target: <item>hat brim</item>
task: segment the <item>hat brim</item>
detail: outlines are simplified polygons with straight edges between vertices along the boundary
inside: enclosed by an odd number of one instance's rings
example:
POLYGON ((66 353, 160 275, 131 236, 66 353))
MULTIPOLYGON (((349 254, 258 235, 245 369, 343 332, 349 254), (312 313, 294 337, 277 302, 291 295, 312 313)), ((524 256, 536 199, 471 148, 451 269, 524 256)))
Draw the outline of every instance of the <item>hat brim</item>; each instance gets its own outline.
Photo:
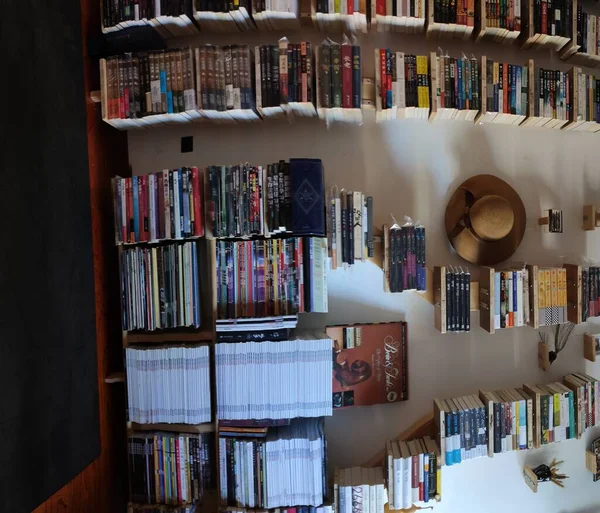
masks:
POLYGON ((445 229, 451 245, 462 258, 471 263, 478 265, 493 265, 506 260, 512 256, 523 239, 526 225, 526 216, 524 204, 515 190, 507 183, 496 176, 484 174, 471 177, 460 185, 450 199, 445 212, 445 229), (511 231, 504 237, 496 241, 485 241, 476 237, 468 228, 462 229, 458 228, 467 210, 466 192, 473 194, 473 201, 488 195, 498 195, 508 201, 512 208, 514 215, 514 222, 511 231))

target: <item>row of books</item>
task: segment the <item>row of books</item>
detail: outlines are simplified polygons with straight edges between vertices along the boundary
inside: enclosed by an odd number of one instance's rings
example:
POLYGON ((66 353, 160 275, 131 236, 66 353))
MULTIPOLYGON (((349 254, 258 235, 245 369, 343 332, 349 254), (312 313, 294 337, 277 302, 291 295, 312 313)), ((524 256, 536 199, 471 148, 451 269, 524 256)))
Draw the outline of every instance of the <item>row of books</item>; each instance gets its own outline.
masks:
POLYGON ((218 241, 216 246, 217 282, 217 311, 219 319, 233 319, 243 317, 257 317, 276 316, 310 312, 328 312, 327 293, 327 239, 294 237, 286 239, 273 239, 249 241, 218 241))
MULTIPOLYGON (((433 7, 433 18, 435 23, 448 23, 474 27, 475 11, 475 0, 461 0, 452 2, 441 0, 434 0, 433 7)), ((487 11, 487 1, 486 3, 486 13, 487 11)))
POLYGON ((205 490, 214 486, 214 435, 164 432, 134 433, 128 437, 128 454, 131 495, 131 500, 136 503, 153 504, 193 504, 202 499, 205 490))
POLYGON ((434 102, 437 110, 444 109, 451 109, 445 113, 455 118, 460 118, 460 114, 456 115, 451 111, 473 111, 472 115, 466 115, 465 119, 470 120, 475 118, 475 113, 481 109, 481 95, 480 62, 475 58, 456 58, 443 55, 436 55, 436 62, 431 64, 432 72, 435 68, 437 83, 434 102))
POLYGON ((155 173, 127 178, 115 177, 112 181, 116 245, 143 242, 155 242, 163 240, 202 237, 204 233, 202 193, 203 182, 202 173, 194 166, 171 170, 167 169, 155 173))
POLYGON ((343 469, 336 468, 334 474, 334 495, 335 513, 353 513, 357 508, 361 507, 362 513, 383 513, 388 502, 383 471, 383 467, 373 467, 369 468, 355 467, 343 469))
POLYGON ((327 496, 327 449, 324 432, 323 419, 296 419, 286 426, 269 428, 266 434, 262 429, 245 428, 219 433, 220 489, 221 503, 240 507, 277 508, 298 505, 321 506, 327 496))
POLYGON ((585 322, 588 318, 600 315, 600 267, 591 266, 591 267, 582 270, 582 322, 585 322))
POLYGON ((440 465, 451 465, 488 455, 488 420, 486 407, 477 394, 450 399, 434 399, 434 419, 439 430, 440 465))
POLYGON ((448 267, 445 274, 446 310, 445 326, 447 332, 466 332, 470 331, 470 311, 471 307, 470 294, 471 284, 470 280, 471 276, 468 267, 465 271, 460 267, 455 269, 451 267, 448 267))
POLYGON ((317 71, 318 91, 320 95, 320 107, 325 108, 353 108, 358 109, 362 108, 362 75, 360 47, 345 36, 342 45, 327 38, 318 49, 319 62, 317 71))
POLYGON ((422 505, 439 496, 441 492, 441 466, 439 458, 440 451, 435 441, 428 436, 408 441, 388 441, 386 445, 386 457, 385 457, 389 495, 390 510, 409 509, 414 505, 422 505))
POLYGON ((402 52, 393 52, 389 49, 377 49, 375 51, 375 78, 379 88, 377 92, 376 105, 378 111, 383 110, 391 120, 400 117, 414 117, 427 119, 430 106, 430 90, 428 56, 407 55, 402 52))
POLYGON ((494 329, 517 327, 526 326, 530 321, 529 292, 529 274, 527 270, 508 270, 494 272, 494 329))
POLYGON ((549 326, 567 322, 567 286, 566 269, 562 268, 540 268, 538 271, 538 297, 539 325, 544 325, 549 326))
MULTIPOLYGON (((325 504, 317 507, 313 506, 299 506, 291 507, 273 508, 272 513, 334 513, 333 505, 329 504, 325 504)), ((221 506, 219 510, 222 513, 264 513, 264 509, 241 508, 229 506, 221 506)))
POLYGON ((331 371, 332 341, 324 334, 305 332, 297 332, 292 340, 272 342, 220 343, 215 346, 216 372, 217 416, 221 420, 274 419, 328 416, 332 414, 332 375, 331 371))
MULTIPOLYGON (((485 4, 486 22, 487 28, 497 28, 519 32, 521 29, 521 1, 509 2, 505 0, 485 0, 485 4)), ((469 5, 467 19, 469 22, 472 17, 471 10, 472 5, 469 5)), ((464 7, 463 10, 463 15, 461 19, 464 20, 464 7)))
POLYGON ((528 67, 494 61, 491 59, 486 59, 486 108, 487 112, 496 112, 502 114, 509 114, 523 116, 529 115, 528 104, 528 67))
POLYGON ((212 224, 212 232, 215 237, 248 237, 260 235, 270 236, 285 233, 301 236, 325 236, 324 207, 324 177, 322 161, 318 159, 291 159, 287 162, 283 161, 265 166, 252 166, 247 164, 236 166, 210 166, 208 170, 210 198, 209 217, 212 224))
POLYGON ((195 513, 200 510, 201 504, 194 504, 179 506, 159 505, 137 504, 128 503, 127 508, 127 513, 195 513))
POLYGON ((357 261, 364 261, 374 255, 373 206, 373 197, 364 195, 364 193, 357 191, 347 191, 343 189, 338 192, 335 186, 329 193, 327 218, 328 224, 328 240, 329 256, 331 260, 331 266, 333 270, 348 265, 352 265, 357 261))
POLYGON ((581 436, 588 428, 594 427, 600 425, 600 381, 590 375, 583 373, 574 373, 564 377, 564 384, 575 393, 574 399, 576 404, 575 419, 575 424, 577 428, 577 437, 581 436))
POLYGON ((578 51, 588 54, 595 55, 600 55, 599 47, 600 25, 600 16, 593 14, 584 11, 582 4, 578 2, 577 7, 577 40, 576 42, 579 47, 578 51))
POLYGON ((534 2, 533 15, 533 25, 534 33, 561 37, 569 39, 573 38, 572 29, 572 2, 561 0, 545 0, 543 1, 534 2))
POLYGON ((166 37, 191 35, 198 32, 194 24, 193 7, 191 1, 180 2, 172 0, 151 0, 143 1, 137 0, 130 2, 126 0, 102 0, 101 4, 102 14, 102 28, 105 33, 124 29, 135 26, 143 26, 148 25, 153 27, 166 37))
POLYGON ((124 249, 120 256, 122 313, 123 329, 127 331, 142 330, 152 331, 158 329, 185 327, 199 328, 201 324, 201 307, 199 245, 197 240, 183 243, 172 243, 168 245, 156 247, 135 247, 124 249))
POLYGON ((577 74, 575 83, 577 88, 577 121, 587 121, 600 123, 600 81, 592 75, 584 73, 580 68, 576 68, 575 73, 577 74))
POLYGON ((403 226, 394 225, 390 228, 384 225, 384 276, 389 292, 401 292, 408 290, 426 291, 426 249, 425 228, 411 223, 403 226))
POLYGON ((170 423, 199 424, 211 421, 210 359, 208 345, 197 347, 167 347, 156 349, 142 349, 126 348, 125 353, 125 368, 127 376, 128 408, 129 421, 141 424, 170 423))
MULTIPOLYGON (((556 121, 553 126, 560 127, 565 122, 570 120, 572 115, 572 105, 573 99, 572 90, 572 80, 569 72, 565 72, 557 70, 549 70, 541 68, 534 73, 534 117, 547 118, 551 118, 556 121)), ((543 126, 548 126, 544 120, 540 121, 543 126)), ((533 119, 532 124, 536 124, 533 119)))
POLYGON ((425 18, 426 10, 426 4, 424 0, 377 0, 375 4, 377 16, 396 17, 425 18))

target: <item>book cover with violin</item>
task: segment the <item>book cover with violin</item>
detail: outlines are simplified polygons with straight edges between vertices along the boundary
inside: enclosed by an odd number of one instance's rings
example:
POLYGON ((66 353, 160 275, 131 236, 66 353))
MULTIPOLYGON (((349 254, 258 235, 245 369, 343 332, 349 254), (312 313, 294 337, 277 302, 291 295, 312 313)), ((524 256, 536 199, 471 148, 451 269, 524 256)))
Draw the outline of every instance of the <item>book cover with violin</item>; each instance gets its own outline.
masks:
POLYGON ((344 325, 327 327, 326 332, 333 342, 333 408, 390 403, 408 399, 408 378, 407 371, 408 355, 407 322, 391 322, 387 323, 344 325))

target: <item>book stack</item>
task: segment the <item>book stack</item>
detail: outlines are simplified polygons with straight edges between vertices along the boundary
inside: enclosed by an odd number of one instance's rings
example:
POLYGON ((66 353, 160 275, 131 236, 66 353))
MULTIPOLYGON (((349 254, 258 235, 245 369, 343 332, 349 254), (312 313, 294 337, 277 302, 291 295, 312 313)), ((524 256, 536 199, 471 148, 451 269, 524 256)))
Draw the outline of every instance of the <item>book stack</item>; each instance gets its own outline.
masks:
POLYGON ((516 270, 498 271, 494 272, 494 328, 497 329, 526 326, 530 322, 529 289, 529 274, 527 270, 516 270))
POLYGON ((437 500, 441 491, 441 470, 440 451, 436 442, 429 437, 425 437, 407 441, 388 441, 386 445, 386 465, 390 510, 409 509, 414 505, 422 506, 432 500, 437 500))
POLYGON ((538 304, 539 326, 545 325, 549 326, 567 322, 567 288, 566 269, 562 268, 538 268, 538 304))
POLYGON ((214 435, 158 432, 154 433, 135 433, 128 437, 129 468, 131 488, 131 500, 136 503, 155 504, 194 504, 203 497, 204 489, 214 486, 214 435))
POLYGON ((389 292, 402 292, 408 290, 426 291, 426 255, 425 228, 419 225, 408 224, 403 226, 393 225, 390 229, 386 224, 383 228, 384 236, 384 291, 389 292))
POLYGON ((240 428, 230 431, 219 433, 220 482, 220 495, 222 503, 233 506, 266 509, 305 505, 317 507, 322 505, 327 494, 327 452, 324 432, 323 419, 294 419, 286 426, 271 428, 265 431, 259 428, 240 428))
POLYGON ((474 121, 481 107, 481 92, 480 65, 476 58, 469 59, 465 57, 457 58, 432 53, 430 58, 431 74, 431 80, 432 110, 430 119, 437 120, 455 119, 459 120, 474 121))
POLYGON ((453 2, 449 2, 441 0, 433 0, 433 23, 458 25, 464 27, 470 27, 470 30, 464 32, 469 34, 473 31, 475 16, 475 0, 460 0, 453 2))
POLYGON ((199 424, 211 421, 210 361, 208 345, 198 347, 168 347, 157 349, 139 349, 127 348, 125 352, 128 396, 129 421, 143 424, 166 423, 199 424))
POLYGON ((199 25, 201 30, 221 32, 226 31, 245 31, 254 30, 255 26, 250 14, 251 12, 250 0, 240 0, 231 3, 224 0, 199 0, 195 3, 196 9, 194 16, 199 25))
POLYGON ((344 41, 341 45, 327 38, 317 49, 317 59, 316 63, 318 88, 317 93, 318 108, 319 116, 327 121, 362 122, 362 74, 360 45, 349 42, 351 41, 344 35, 344 41))
POLYGON ((573 70, 573 89, 572 93, 573 97, 573 113, 572 118, 573 122, 567 126, 567 129, 596 132, 600 130, 600 81, 597 77, 583 72, 581 68, 575 67, 573 70))
POLYGON ((373 198, 369 196, 365 197, 364 193, 356 191, 347 191, 343 189, 338 193, 335 187, 330 192, 328 202, 328 240, 329 256, 331 260, 331 266, 333 270, 351 265, 358 261, 364 261, 374 256, 373 207, 373 198))
POLYGON ((551 209, 543 210, 543 215, 549 221, 543 227, 544 231, 550 233, 563 233, 563 215, 562 210, 551 209))
POLYGON ((533 115, 524 121, 523 125, 534 126, 538 126, 553 129, 560 129, 571 120, 573 96, 571 91, 572 85, 572 76, 570 72, 565 72, 557 70, 549 70, 541 68, 534 71, 534 88, 533 115))
POLYGON ((584 6, 578 1, 577 8, 577 44, 579 47, 578 52, 596 56, 600 55, 599 41, 600 33, 600 16, 595 15, 584 11, 584 6))
POLYGON ((563 381, 564 385, 574 393, 574 423, 577 429, 576 435, 579 439, 587 429, 595 426, 600 425, 600 381, 593 377, 584 373, 574 373, 564 377, 563 381))
POLYGON ((169 2, 161 4, 160 0, 150 0, 146 2, 126 2, 110 0, 102 0, 102 32, 105 33, 117 31, 136 26, 152 26, 162 37, 166 38, 198 34, 198 31, 193 21, 193 13, 192 2, 169 2))
POLYGON ((446 330, 453 332, 466 332, 470 331, 470 310, 471 306, 470 301, 470 273, 468 269, 465 271, 461 268, 455 268, 449 267, 445 274, 446 296, 446 330))
POLYGON ((529 73, 528 66, 523 66, 494 61, 482 56, 482 84, 485 90, 483 95, 485 99, 479 121, 519 125, 529 113, 528 92, 528 85, 529 73))
POLYGON ((314 66, 312 45, 308 40, 297 44, 288 42, 287 38, 282 38, 277 45, 267 45, 257 46, 255 51, 256 59, 256 84, 257 106, 262 117, 279 117, 291 113, 303 117, 313 117, 317 115, 314 104, 314 66))
POLYGON ((383 323, 331 326, 326 327, 326 334, 333 342, 333 408, 390 403, 408 399, 408 335, 406 322, 383 323), (379 379, 383 375, 387 376, 385 380, 379 379))
POLYGON ((328 416, 332 414, 331 350, 333 342, 323 334, 307 333, 297 333, 293 340, 272 342, 219 343, 215 347, 217 397, 217 415, 220 420, 281 419, 328 416))
POLYGON ((115 240, 117 245, 132 243, 202 237, 204 232, 202 195, 203 181, 201 172, 195 167, 189 167, 171 170, 167 169, 156 173, 128 178, 114 177, 112 183, 115 229, 115 240))
MULTIPOLYGON (((277 508, 274 512, 279 513, 333 513, 333 505, 323 505, 318 507, 312 506, 302 506, 277 508)), ((261 509, 255 509, 241 508, 229 506, 221 506, 219 510, 222 513, 264 513, 265 510, 261 509)))
POLYGON ((405 54, 401 52, 393 52, 388 49, 375 49, 376 106, 377 110, 376 116, 378 121, 394 119, 411 118, 428 119, 430 104, 429 68, 427 56, 418 56, 405 54))
POLYGON ((573 25, 572 21, 573 11, 573 3, 560 0, 549 0, 542 2, 532 2, 529 9, 533 9, 533 14, 529 14, 529 19, 533 18, 533 24, 528 30, 529 39, 525 41, 523 49, 539 46, 549 46, 559 51, 573 36, 573 25))
POLYGON ((199 505, 195 504, 179 506, 155 505, 147 505, 133 504, 129 503, 127 507, 127 513, 195 513, 201 509, 199 505))
POLYGON ((231 319, 243 317, 263 317, 287 315, 308 312, 327 312, 327 271, 326 266, 327 252, 326 239, 293 237, 288 239, 273 239, 253 241, 218 241, 216 245, 217 281, 217 310, 219 319, 231 319))
POLYGON ((344 469, 335 468, 334 481, 335 513, 352 513, 354 504, 362 504, 362 513, 383 513, 388 500, 384 479, 383 467, 362 468, 358 467, 344 469))
POLYGON ((507 4, 493 0, 485 0, 485 10, 486 32, 491 36, 498 36, 507 37, 513 39, 521 32, 521 1, 518 0, 512 4, 507 4), (515 31, 516 35, 508 34, 515 31))
POLYGON ((375 11, 371 8, 371 26, 376 28, 377 32, 422 32, 425 24, 426 8, 425 0, 377 0, 375 3, 375 11))
POLYGON ((289 163, 284 161, 264 166, 210 166, 207 170, 209 198, 209 221, 210 235, 219 238, 232 238, 286 234, 325 236, 324 210, 325 206, 323 186, 324 176, 322 162, 318 159, 290 159, 289 163))
POLYGON ((495 454, 510 451, 518 451, 534 448, 534 421, 535 415, 533 398, 524 385, 524 389, 508 389, 491 392, 485 391, 480 391, 480 398, 486 407, 486 418, 489 422, 493 422, 493 430, 490 431, 489 448, 495 454))
POLYGON ((201 307, 199 249, 197 240, 180 244, 172 244, 156 247, 136 247, 125 249, 120 254, 122 311, 123 329, 127 331, 140 330, 152 330, 183 327, 199 328, 201 324, 201 307))
POLYGON ((600 315, 600 267, 595 267, 593 266, 582 270, 582 322, 585 322, 588 318, 600 315))
POLYGON ((578 430, 576 416, 580 409, 579 405, 575 401, 574 391, 562 383, 557 382, 546 385, 523 385, 523 389, 530 395, 535 403, 535 413, 534 417, 535 429, 535 446, 537 447, 578 437, 578 430))
POLYGON ((434 398, 434 419, 439 435, 439 445, 441 453, 440 465, 453 465, 468 460, 488 455, 488 418, 484 402, 476 395, 447 399, 434 398))
POLYGON ((316 0, 315 9, 312 15, 314 25, 321 31, 338 31, 361 32, 366 33, 368 28, 368 23, 367 19, 368 7, 366 0, 316 0))
POLYGON ((259 30, 287 30, 299 28, 299 18, 300 16, 298 0, 279 0, 275 2, 271 0, 253 0, 252 5, 252 17, 259 30))

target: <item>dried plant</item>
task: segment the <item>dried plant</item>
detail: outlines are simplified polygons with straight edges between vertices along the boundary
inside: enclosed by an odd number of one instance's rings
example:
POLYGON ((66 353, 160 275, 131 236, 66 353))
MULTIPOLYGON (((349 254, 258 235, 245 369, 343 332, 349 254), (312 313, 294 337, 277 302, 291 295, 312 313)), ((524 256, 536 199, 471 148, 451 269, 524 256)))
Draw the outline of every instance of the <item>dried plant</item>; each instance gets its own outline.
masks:
MULTIPOLYGON (((567 323, 557 324, 555 330, 553 330, 554 334, 554 342, 553 340, 554 350, 549 350, 549 361, 551 365, 556 359, 558 355, 565 347, 576 325, 568 321, 567 323)), ((542 332, 540 331, 539 333, 541 341, 550 348, 551 333, 542 332)))

